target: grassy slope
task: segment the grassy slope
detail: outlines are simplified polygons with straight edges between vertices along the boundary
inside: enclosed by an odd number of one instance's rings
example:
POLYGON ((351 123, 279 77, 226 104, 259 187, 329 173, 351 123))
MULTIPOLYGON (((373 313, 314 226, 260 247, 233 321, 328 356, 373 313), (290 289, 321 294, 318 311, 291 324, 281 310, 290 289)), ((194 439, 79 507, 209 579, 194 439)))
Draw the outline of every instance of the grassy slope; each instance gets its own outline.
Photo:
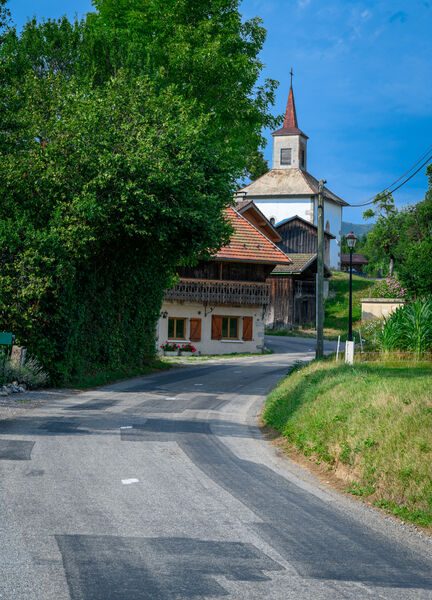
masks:
POLYGON ((292 373, 270 395, 264 413, 265 422, 283 434, 293 446, 317 462, 325 463, 340 478, 346 482, 346 489, 356 495, 361 496, 403 518, 424 526, 432 527, 432 365, 428 363, 365 363, 352 366, 325 361, 313 363, 292 373))
MULTIPOLYGON (((347 273, 338 272, 334 272, 330 282, 330 291, 333 296, 327 299, 325 309, 325 328, 328 334, 345 336, 347 328, 348 320, 349 284, 349 277, 347 273)), ((353 275, 353 329, 357 328, 361 319, 361 299, 367 297, 370 289, 375 282, 358 276, 353 275)))

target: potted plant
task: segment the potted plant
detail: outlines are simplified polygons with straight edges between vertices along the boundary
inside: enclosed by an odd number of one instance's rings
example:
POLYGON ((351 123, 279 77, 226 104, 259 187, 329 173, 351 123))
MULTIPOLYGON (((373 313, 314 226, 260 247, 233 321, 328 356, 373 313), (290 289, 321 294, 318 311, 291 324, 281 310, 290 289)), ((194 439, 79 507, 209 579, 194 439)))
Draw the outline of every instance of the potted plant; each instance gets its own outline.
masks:
POLYGON ((192 355, 196 352, 196 348, 190 343, 184 343, 180 348, 181 357, 182 356, 194 356, 192 355))
POLYGON ((178 356, 179 352, 179 345, 175 343, 166 341, 163 345, 162 343, 161 348, 163 351, 165 356, 178 356))

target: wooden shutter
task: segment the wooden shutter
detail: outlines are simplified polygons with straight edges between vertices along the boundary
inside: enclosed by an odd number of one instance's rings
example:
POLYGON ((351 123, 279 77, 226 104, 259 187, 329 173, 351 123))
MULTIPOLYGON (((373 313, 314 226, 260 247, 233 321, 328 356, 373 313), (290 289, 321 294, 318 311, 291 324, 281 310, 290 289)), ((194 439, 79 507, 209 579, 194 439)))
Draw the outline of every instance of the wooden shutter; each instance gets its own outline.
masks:
POLYGON ((253 317, 243 317, 243 341, 252 341, 253 337, 253 317))
POLYGON ((192 341, 196 342, 201 341, 202 320, 199 318, 192 318, 194 319, 190 319, 190 334, 189 338, 191 342, 192 341))
POLYGON ((212 327, 211 338, 214 340, 218 340, 222 339, 222 316, 217 315, 213 315, 212 318, 212 327))

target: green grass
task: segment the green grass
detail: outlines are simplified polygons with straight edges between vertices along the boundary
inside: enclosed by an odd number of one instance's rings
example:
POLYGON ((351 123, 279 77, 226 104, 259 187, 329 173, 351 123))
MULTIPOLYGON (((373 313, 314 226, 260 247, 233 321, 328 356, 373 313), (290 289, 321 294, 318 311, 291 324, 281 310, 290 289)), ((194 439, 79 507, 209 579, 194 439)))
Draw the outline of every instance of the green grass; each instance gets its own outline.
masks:
MULTIPOLYGON (((349 288, 349 274, 340 272, 333 272, 330 282, 330 297, 326 300, 325 309, 325 319, 324 326, 329 335, 336 336, 341 335, 344 340, 347 334, 348 322, 349 288)), ((367 297, 370 290, 375 282, 359 276, 353 275, 353 328, 357 329, 361 320, 361 299, 367 297)))
POLYGON ((264 413, 264 422, 280 432, 292 446, 317 462, 326 464, 345 484, 346 490, 404 519, 425 527, 432 527, 432 363, 412 362, 388 362, 361 363, 350 366, 328 360, 314 362, 305 367, 294 370, 269 396, 264 413))
POLYGON ((153 359, 148 364, 138 368, 124 368, 100 373, 96 372, 70 381, 67 385, 79 389, 87 389, 105 385, 126 379, 143 376, 162 370, 168 369, 172 366, 166 362, 158 359, 153 359))
POLYGON ((179 364, 203 362, 211 360, 224 359, 238 358, 249 357, 255 357, 265 355, 273 354, 273 350, 265 349, 264 351, 255 353, 233 353, 225 354, 203 355, 199 355, 187 357, 177 356, 179 357, 162 357, 161 360, 168 364, 179 364))

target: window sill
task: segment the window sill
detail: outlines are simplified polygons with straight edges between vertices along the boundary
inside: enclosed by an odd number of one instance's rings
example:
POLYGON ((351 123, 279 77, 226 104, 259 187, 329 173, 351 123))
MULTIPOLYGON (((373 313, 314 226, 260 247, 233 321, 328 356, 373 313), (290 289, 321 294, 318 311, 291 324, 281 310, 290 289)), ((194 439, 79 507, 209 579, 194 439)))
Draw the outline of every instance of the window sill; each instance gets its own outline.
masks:
POLYGON ((223 343, 231 343, 236 344, 240 343, 240 344, 244 343, 243 340, 240 340, 224 339, 219 340, 223 343))

